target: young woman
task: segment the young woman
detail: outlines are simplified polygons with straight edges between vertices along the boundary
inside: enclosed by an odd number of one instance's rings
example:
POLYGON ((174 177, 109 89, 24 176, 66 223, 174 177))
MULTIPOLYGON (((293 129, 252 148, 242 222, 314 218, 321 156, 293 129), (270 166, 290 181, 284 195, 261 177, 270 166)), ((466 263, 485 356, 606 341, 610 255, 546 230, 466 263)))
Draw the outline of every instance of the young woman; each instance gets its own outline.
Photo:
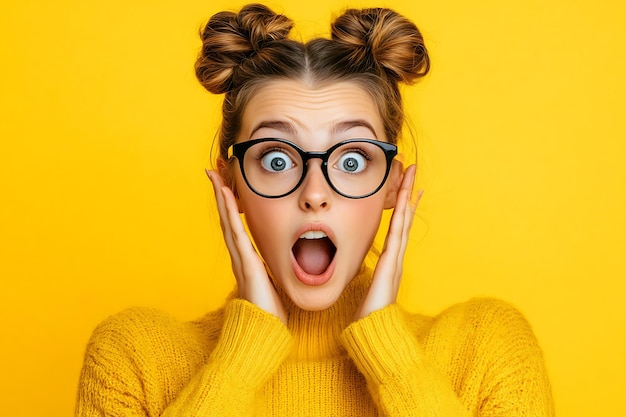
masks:
POLYGON ((415 166, 406 168, 394 157, 404 118, 398 83, 411 83, 429 72, 429 59, 420 33, 413 23, 389 9, 348 10, 332 24, 332 39, 315 39, 303 44, 287 38, 293 22, 261 5, 248 5, 238 13, 223 12, 212 16, 202 34, 203 48, 195 67, 199 81, 213 94, 225 93, 217 171, 209 171, 239 293, 222 308, 194 322, 181 322, 156 311, 135 308, 108 319, 96 329, 88 346, 78 394, 76 416, 378 416, 553 416, 551 393, 540 349, 526 320, 507 304, 492 300, 475 300, 456 305, 435 317, 407 314, 395 302, 402 275, 402 263, 412 220, 421 193, 413 191, 415 166), (374 268, 364 266, 385 208, 394 208, 385 244, 374 268), (246 233, 239 213, 243 213, 253 240, 246 233))

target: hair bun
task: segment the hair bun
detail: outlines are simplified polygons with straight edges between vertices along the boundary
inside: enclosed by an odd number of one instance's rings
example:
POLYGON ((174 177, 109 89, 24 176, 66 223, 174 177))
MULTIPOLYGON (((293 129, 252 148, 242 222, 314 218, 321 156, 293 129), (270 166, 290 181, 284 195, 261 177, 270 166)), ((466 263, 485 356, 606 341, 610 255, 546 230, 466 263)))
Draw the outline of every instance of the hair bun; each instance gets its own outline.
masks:
POLYGON ((397 81, 402 81, 409 84, 427 74, 430 68, 430 62, 423 38, 418 28, 409 20, 391 9, 381 8, 369 8, 367 9, 350 9, 336 19, 331 26, 331 33, 332 39, 350 51, 348 58, 351 64, 360 67, 373 67, 384 72, 397 81))
POLYGON ((220 94, 228 91, 233 88, 233 75, 238 67, 246 60, 251 58, 274 40, 286 39, 293 26, 293 22, 285 16, 276 14, 264 5, 252 4, 242 8, 239 13, 227 12, 221 12, 212 16, 200 35, 203 42, 203 46, 195 65, 196 76, 202 85, 211 93, 220 94))

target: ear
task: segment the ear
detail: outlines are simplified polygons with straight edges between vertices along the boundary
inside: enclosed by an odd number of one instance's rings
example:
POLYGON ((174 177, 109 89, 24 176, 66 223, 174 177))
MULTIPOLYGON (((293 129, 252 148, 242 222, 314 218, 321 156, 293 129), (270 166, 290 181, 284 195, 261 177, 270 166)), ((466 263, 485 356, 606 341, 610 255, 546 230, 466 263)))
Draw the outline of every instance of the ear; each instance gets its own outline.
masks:
POLYGON ((392 162, 388 180, 387 193, 385 198, 385 202, 384 209, 389 209, 394 208, 396 203, 397 197, 404 175, 404 171, 403 164, 395 158, 392 162))
POLYGON ((243 213, 243 209, 238 195, 235 179, 232 171, 233 169, 226 160, 225 161, 220 155, 217 159, 217 170, 223 181, 225 185, 229 187, 232 191, 236 199, 238 207, 239 213, 243 213))

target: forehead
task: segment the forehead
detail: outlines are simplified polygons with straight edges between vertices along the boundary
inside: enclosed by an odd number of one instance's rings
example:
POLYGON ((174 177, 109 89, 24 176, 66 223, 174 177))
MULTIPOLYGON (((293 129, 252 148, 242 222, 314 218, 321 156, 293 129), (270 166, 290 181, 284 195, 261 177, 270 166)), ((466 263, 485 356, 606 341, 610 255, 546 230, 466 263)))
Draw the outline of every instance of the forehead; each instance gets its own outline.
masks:
POLYGON ((337 126, 356 126, 356 128, 368 128, 375 137, 384 140, 384 131, 377 107, 371 95, 362 87, 355 83, 342 81, 317 86, 301 81, 284 79, 269 81, 255 91, 243 112, 241 135, 243 140, 248 139, 258 126, 281 126, 293 129, 290 133, 296 136, 310 134, 322 134, 338 131, 337 126))

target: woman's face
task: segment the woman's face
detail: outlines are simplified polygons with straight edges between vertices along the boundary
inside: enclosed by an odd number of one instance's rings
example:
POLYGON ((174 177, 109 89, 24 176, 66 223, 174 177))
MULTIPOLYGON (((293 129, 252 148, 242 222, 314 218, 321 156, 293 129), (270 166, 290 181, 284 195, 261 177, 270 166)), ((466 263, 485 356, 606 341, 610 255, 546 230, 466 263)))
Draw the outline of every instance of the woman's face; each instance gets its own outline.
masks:
MULTIPOLYGON (((320 159, 311 159, 308 163, 308 171, 301 185, 292 193, 283 197, 271 199, 257 195, 246 185, 238 164, 233 164, 236 194, 255 243, 276 282, 299 307, 306 310, 321 310, 333 304, 359 270, 371 246, 379 225, 383 209, 393 206, 402 171, 399 163, 395 163, 388 179, 382 189, 372 196, 360 199, 350 199, 337 194, 328 184, 322 172, 320 159)), ((383 125, 371 96, 358 85, 347 82, 339 82, 313 88, 304 82, 289 80, 275 80, 260 88, 250 100, 243 114, 241 131, 236 143, 262 138, 280 138, 293 142, 306 151, 325 151, 336 143, 347 139, 362 138, 386 141, 383 125)))

